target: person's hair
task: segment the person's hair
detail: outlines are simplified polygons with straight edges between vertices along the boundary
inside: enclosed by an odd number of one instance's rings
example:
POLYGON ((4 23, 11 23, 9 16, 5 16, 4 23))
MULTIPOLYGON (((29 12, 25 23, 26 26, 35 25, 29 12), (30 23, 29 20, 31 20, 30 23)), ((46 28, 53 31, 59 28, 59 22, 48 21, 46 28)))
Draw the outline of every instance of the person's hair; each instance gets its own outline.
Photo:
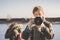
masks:
POLYGON ((41 10, 43 13, 43 8, 41 6, 37 6, 33 8, 33 15, 37 10, 41 10))

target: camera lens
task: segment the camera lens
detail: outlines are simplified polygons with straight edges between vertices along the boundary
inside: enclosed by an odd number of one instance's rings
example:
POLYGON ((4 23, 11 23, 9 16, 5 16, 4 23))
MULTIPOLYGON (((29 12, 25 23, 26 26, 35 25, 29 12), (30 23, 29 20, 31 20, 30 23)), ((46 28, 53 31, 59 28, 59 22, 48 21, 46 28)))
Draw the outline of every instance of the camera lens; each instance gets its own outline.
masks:
POLYGON ((41 25, 43 21, 41 18, 42 17, 37 17, 34 19, 34 23, 37 25, 41 25))
POLYGON ((18 30, 19 34, 21 31, 19 28, 18 30))

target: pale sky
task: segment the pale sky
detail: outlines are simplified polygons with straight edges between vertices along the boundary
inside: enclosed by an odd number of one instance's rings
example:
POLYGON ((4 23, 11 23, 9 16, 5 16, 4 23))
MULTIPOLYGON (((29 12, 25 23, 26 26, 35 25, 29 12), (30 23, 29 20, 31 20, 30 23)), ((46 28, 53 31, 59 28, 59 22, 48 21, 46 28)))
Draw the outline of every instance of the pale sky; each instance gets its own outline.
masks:
POLYGON ((30 18, 34 15, 32 13, 33 7, 41 5, 39 6, 42 6, 45 14, 45 17, 60 17, 60 0, 0 0, 0 18, 7 18, 7 15, 11 17, 12 18, 30 18))

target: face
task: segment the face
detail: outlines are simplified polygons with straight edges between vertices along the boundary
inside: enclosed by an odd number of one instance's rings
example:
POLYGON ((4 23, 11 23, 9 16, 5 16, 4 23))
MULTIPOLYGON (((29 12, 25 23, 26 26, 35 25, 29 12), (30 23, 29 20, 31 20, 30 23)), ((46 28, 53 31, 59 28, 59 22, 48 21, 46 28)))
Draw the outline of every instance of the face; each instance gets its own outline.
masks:
POLYGON ((40 17, 44 16, 44 15, 43 11, 37 10, 38 11, 34 12, 33 16, 34 14, 34 17, 40 17))

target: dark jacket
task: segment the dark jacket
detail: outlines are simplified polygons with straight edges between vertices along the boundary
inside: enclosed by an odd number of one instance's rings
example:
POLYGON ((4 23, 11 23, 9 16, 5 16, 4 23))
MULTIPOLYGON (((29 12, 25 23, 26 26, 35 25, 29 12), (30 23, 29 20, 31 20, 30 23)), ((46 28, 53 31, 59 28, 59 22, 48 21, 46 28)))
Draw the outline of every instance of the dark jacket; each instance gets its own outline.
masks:
POLYGON ((15 35, 13 30, 9 29, 8 28, 5 34, 5 39, 14 40, 14 35, 15 35))
MULTIPOLYGON (((7 29, 6 33, 5 34, 5 39, 14 40, 18 40, 18 37, 19 35, 16 36, 16 33, 13 28, 11 31, 11 29, 7 29)), ((16 30, 20 33, 22 31, 18 30, 16 30)))
POLYGON ((47 29, 43 27, 41 30, 41 32, 39 32, 36 28, 36 26, 33 27, 32 30, 29 30, 28 25, 24 31, 23 31, 22 35, 23 39, 28 40, 29 36, 30 38, 30 40, 46 40, 46 38, 49 39, 52 39, 54 36, 54 34, 52 38, 51 37, 51 35, 45 30, 47 29))

